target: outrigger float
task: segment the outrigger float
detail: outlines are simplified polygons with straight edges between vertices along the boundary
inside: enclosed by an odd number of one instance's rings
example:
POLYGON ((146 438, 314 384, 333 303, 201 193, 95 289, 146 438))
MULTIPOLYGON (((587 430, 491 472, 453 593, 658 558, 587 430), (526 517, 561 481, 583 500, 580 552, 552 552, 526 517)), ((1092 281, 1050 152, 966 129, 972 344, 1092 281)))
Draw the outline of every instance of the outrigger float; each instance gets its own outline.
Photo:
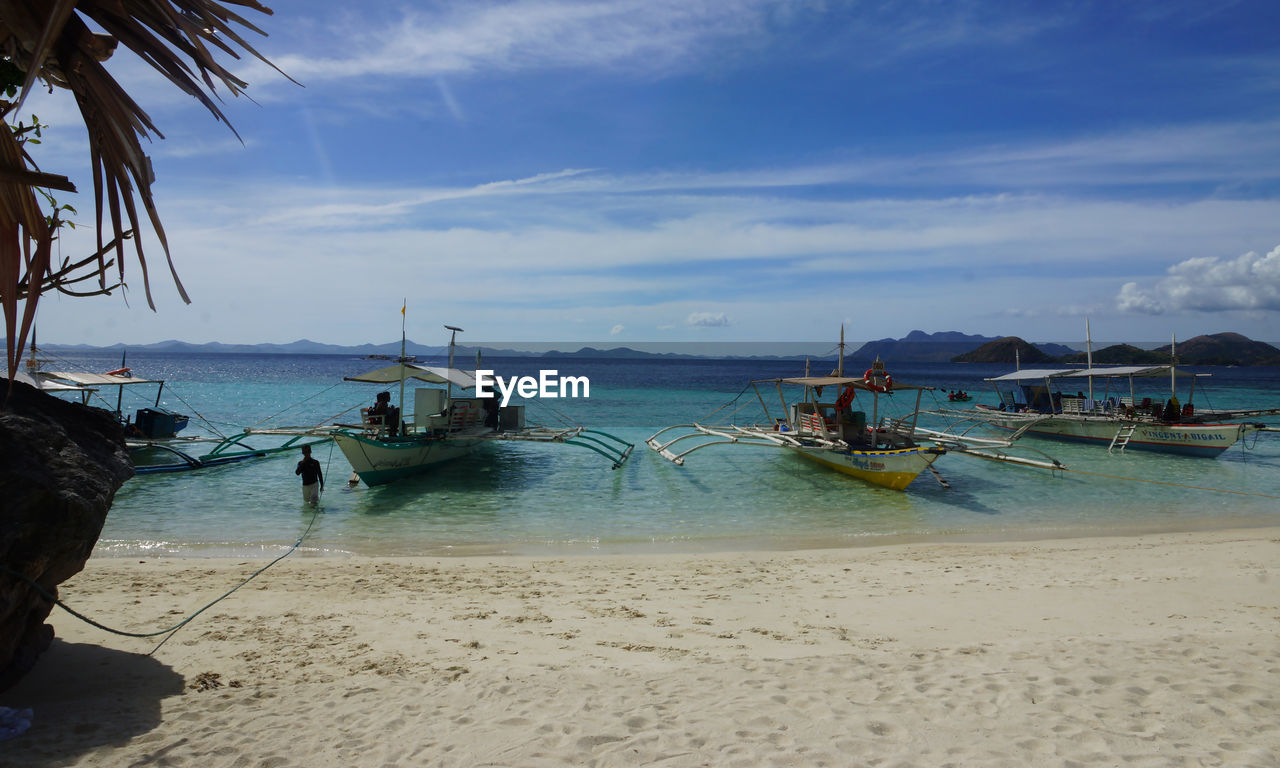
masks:
POLYGON ((1047 456, 1042 459, 1011 455, 1008 451, 1017 436, 1003 439, 961 435, 925 428, 918 423, 922 396, 935 388, 895 382, 879 359, 860 377, 844 375, 844 341, 842 328, 837 369, 830 376, 765 379, 749 382, 763 413, 764 421, 743 425, 678 424, 664 428, 647 439, 646 444, 660 456, 682 467, 688 454, 715 445, 745 445, 784 449, 831 469, 889 489, 903 490, 927 469, 944 485, 948 485, 931 465, 948 452, 1045 469, 1063 469, 1063 465, 1047 456), (914 392, 914 408, 902 417, 889 416, 886 400, 914 392), (852 408, 859 394, 870 395, 870 413, 852 408), (785 388, 803 393, 789 399, 785 388), (769 410, 774 398, 781 412, 769 410))
POLYGON ((452 367, 457 327, 445 326, 451 333, 448 368, 416 364, 403 354, 405 341, 402 328, 402 354, 395 364, 344 379, 350 381, 399 386, 399 406, 390 404, 390 392, 381 392, 374 406, 360 409, 360 423, 337 423, 298 428, 249 430, 252 434, 299 435, 333 439, 353 468, 352 484, 361 481, 370 486, 382 485, 423 472, 436 465, 469 455, 480 446, 494 441, 558 443, 585 448, 608 458, 614 470, 624 465, 635 446, 609 433, 580 426, 550 427, 525 424, 525 405, 500 406, 496 397, 454 397, 454 389, 466 390, 476 387, 475 372, 452 367), (404 414, 406 383, 412 381, 445 386, 414 388, 412 414, 404 414))

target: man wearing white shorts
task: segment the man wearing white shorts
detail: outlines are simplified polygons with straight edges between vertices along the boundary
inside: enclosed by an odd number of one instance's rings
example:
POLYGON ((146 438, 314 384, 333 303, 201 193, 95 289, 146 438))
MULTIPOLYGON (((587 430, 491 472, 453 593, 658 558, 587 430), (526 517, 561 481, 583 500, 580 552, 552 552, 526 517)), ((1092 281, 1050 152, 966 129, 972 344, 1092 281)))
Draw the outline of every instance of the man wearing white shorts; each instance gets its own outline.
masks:
POLYGON ((309 445, 302 446, 303 459, 298 463, 295 474, 301 476, 303 484, 302 488, 303 500, 305 504, 317 505, 324 485, 323 476, 319 462, 311 456, 311 450, 309 445))

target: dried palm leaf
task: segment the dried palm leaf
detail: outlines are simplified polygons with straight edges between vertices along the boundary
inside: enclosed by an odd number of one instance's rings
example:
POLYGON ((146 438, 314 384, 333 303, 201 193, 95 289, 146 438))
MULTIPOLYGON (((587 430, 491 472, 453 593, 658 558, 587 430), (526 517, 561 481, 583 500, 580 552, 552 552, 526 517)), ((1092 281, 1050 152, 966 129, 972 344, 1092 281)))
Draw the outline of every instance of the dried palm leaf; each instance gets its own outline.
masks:
MULTIPOLYGON (((217 63, 213 49, 239 60, 241 50, 278 70, 239 35, 237 28, 265 34, 227 6, 237 6, 270 15, 272 10, 251 0, 0 0, 0 52, 26 73, 21 96, 16 104, 0 103, 0 112, 14 114, 37 79, 71 90, 88 131, 98 237, 97 268, 100 289, 106 290, 108 265, 114 261, 120 285, 124 283, 126 233, 139 231, 138 198, 164 251, 172 279, 183 301, 191 302, 176 272, 165 233, 151 194, 152 168, 139 139, 163 136, 145 112, 110 75, 102 64, 120 44, 144 60, 181 90, 197 99, 220 121, 229 124, 216 102, 218 82, 232 95, 240 95, 248 85, 217 63), (115 259, 105 258, 110 246, 115 246, 115 259), (102 29, 105 34, 92 33, 89 22, 102 29)), ((0 225, 0 293, 6 319, 10 374, 17 368, 29 321, 14 338, 18 274, 27 266, 28 286, 45 284, 30 268, 36 266, 48 269, 50 234, 30 225, 31 185, 67 188, 38 182, 45 178, 24 163, 21 149, 0 152, 0 225), (33 251, 24 246, 24 236, 35 246, 33 251)), ((134 250, 148 305, 154 309, 149 272, 141 239, 134 238, 134 250)), ((28 291, 25 316, 32 316, 39 292, 28 291)))

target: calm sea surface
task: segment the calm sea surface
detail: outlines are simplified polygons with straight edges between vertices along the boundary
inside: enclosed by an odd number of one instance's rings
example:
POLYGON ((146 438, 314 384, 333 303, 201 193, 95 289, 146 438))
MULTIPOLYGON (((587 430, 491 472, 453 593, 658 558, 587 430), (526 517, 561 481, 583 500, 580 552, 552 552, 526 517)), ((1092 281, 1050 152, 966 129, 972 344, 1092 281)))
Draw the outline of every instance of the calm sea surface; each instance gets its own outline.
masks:
MULTIPOLYGON (((803 374, 802 363, 770 361, 486 359, 501 375, 535 375, 540 367, 591 379, 590 398, 527 402, 527 420, 558 424, 561 416, 637 444, 630 462, 614 472, 603 457, 580 448, 551 444, 498 443, 412 479, 376 488, 346 486, 351 467, 337 448, 322 444, 314 450, 326 473, 327 491, 302 550, 315 555, 553 554, 808 548, 956 538, 1009 539, 1280 524, 1280 432, 1252 437, 1215 460, 1145 454, 1111 455, 1099 448, 1025 438, 1022 445, 1044 451, 1077 472, 1050 473, 949 454, 935 464, 950 489, 925 472, 904 493, 874 488, 777 450, 719 445, 692 454, 680 468, 651 453, 642 441, 663 426, 694 421, 729 403, 735 403, 704 423, 749 423, 761 414, 753 392, 738 397, 749 380, 803 374)), ((313 521, 313 511, 301 504, 296 452, 192 473, 137 475, 118 491, 95 554, 99 556, 268 556, 294 543, 313 521)), ((187 434, 215 430, 228 435, 249 427, 314 425, 372 401, 380 387, 341 381, 382 364, 352 356, 197 355, 129 355, 135 375, 168 380, 160 404, 193 416, 187 434)), ((1200 408, 1280 404, 1280 368, 1187 368, 1214 374, 1200 408)), ((983 378, 1008 372, 1004 365, 920 364, 889 367, 897 381, 948 389, 962 388, 993 404, 997 397, 983 378)), ((120 365, 114 355, 64 354, 51 367, 104 372, 120 365)), ((123 402, 126 413, 150 404, 155 388, 139 388, 123 402)), ((914 404, 914 397, 899 393, 894 404, 914 404)))

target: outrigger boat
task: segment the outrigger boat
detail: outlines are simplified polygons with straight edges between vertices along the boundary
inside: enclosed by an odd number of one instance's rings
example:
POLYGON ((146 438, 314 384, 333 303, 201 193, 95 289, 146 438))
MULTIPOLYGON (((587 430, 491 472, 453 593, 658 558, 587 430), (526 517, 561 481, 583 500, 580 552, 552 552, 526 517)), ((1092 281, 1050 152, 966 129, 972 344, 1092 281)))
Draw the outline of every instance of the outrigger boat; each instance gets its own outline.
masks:
POLYGON ((126 428, 125 443, 137 474, 191 470, 240 462, 310 445, 326 442, 327 438, 307 441, 301 435, 270 447, 255 447, 245 443, 248 432, 230 435, 178 435, 189 425, 190 417, 160 406, 165 380, 134 377, 130 368, 122 364, 121 368, 105 373, 93 373, 70 371, 45 371, 33 365, 29 376, 44 391, 78 394, 83 404, 88 405, 91 395, 115 386, 117 393, 114 414, 126 428), (156 385, 154 403, 129 415, 123 413, 123 395, 126 387, 156 385))
POLYGON ((1279 413, 1280 409, 1197 409, 1193 402, 1197 378, 1210 375, 1185 373, 1171 365, 1073 369, 1023 370, 988 379, 998 389, 1000 406, 977 405, 975 411, 993 426, 1051 439, 1104 445, 1112 452, 1133 449, 1214 458, 1247 435, 1259 431, 1278 431, 1266 424, 1241 420, 1279 413), (1169 396, 1138 397, 1135 380, 1168 377, 1170 384, 1169 396), (1177 380, 1186 381, 1185 403, 1176 395, 1177 380), (1102 393, 1095 391, 1102 381, 1102 393))
POLYGON ((1176 364, 1108 367, 1092 366, 1091 341, 1087 341, 1087 367, 1018 371, 990 378, 1000 398, 999 406, 977 405, 971 415, 996 427, 1051 439, 1105 445, 1110 453, 1131 449, 1214 458, 1250 433, 1280 430, 1248 419, 1280 413, 1280 408, 1244 409, 1199 409, 1193 404, 1197 380, 1211 376, 1178 371, 1176 364), (1168 393, 1140 396, 1136 381, 1168 378, 1168 393), (1178 397, 1178 380, 1186 384, 1184 401, 1178 397))
POLYGON ((460 328, 445 326, 451 333, 448 367, 435 367, 418 364, 403 355, 404 339, 402 331, 402 355, 395 364, 344 379, 350 381, 400 386, 399 406, 389 404, 390 392, 381 393, 374 407, 362 408, 360 423, 338 423, 302 429, 254 429, 253 434, 299 434, 333 438, 353 468, 352 484, 361 481, 370 486, 382 485, 423 472, 436 465, 466 456, 485 444, 495 441, 555 442, 587 448, 608 458, 614 470, 626 463, 634 446, 611 434, 578 426, 554 427, 526 426, 524 404, 500 407, 497 397, 455 397, 454 389, 466 390, 476 387, 475 372, 453 367, 454 343, 460 328), (411 381, 445 386, 415 388, 412 393, 413 413, 404 415, 405 385, 411 381))
POLYGON ((662 457, 681 467, 689 454, 710 446, 728 444, 781 448, 831 469, 881 487, 902 491, 927 469, 947 486, 931 465, 950 450, 983 458, 1052 469, 1063 467, 1053 459, 1039 460, 1013 456, 1005 452, 1013 440, 966 437, 923 428, 918 423, 922 394, 934 388, 895 382, 878 358, 861 377, 844 375, 844 341, 842 328, 837 369, 831 375, 757 380, 750 383, 764 415, 764 421, 743 425, 680 424, 664 428, 647 439, 646 444, 662 457), (882 400, 914 393, 914 409, 900 417, 892 417, 882 400), (789 400, 783 387, 800 388, 801 396, 789 400), (769 410, 774 397, 781 408, 780 416, 769 410), (863 404, 863 409, 854 410, 855 402, 863 404))

